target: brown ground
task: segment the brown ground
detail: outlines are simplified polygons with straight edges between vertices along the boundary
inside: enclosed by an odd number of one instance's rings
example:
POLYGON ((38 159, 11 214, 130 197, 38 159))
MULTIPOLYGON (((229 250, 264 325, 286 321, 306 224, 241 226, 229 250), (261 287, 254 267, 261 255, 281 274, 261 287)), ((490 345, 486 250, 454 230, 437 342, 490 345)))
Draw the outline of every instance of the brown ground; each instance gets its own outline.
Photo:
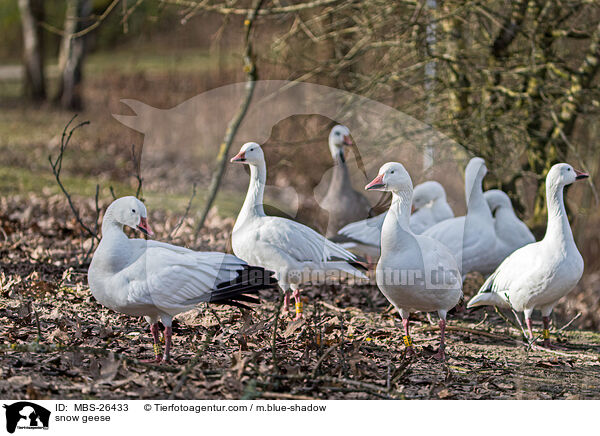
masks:
MULTIPOLYGON (((135 359, 152 357, 150 337, 144 321, 114 313, 97 304, 86 287, 86 264, 79 266, 88 247, 61 196, 48 199, 11 197, 0 200, 0 389, 2 398, 100 398, 104 399, 175 398, 181 399, 280 398, 374 399, 381 398, 438 398, 459 399, 538 398, 543 399, 600 398, 600 334, 574 329, 594 314, 588 312, 563 331, 552 330, 552 340, 558 340, 564 349, 555 352, 527 348, 522 342, 520 330, 506 322, 491 309, 449 314, 448 361, 442 364, 429 358, 437 344, 437 332, 424 315, 416 315, 412 328, 419 357, 404 359, 398 315, 389 311, 387 302, 375 287, 342 286, 306 289, 306 322, 295 324, 285 317, 279 319, 274 351, 272 345, 273 320, 278 298, 276 294, 264 294, 264 303, 251 314, 217 306, 211 311, 204 307, 180 316, 174 336, 174 359, 170 365, 154 366, 140 363, 135 359)), ((225 250, 233 220, 212 216, 199 241, 177 236, 173 242, 205 249, 225 250)), ((150 218, 159 239, 164 240, 179 218, 151 210, 150 218)), ((562 327, 568 320, 563 303, 554 324, 562 327)), ((190 235, 193 222, 188 218, 177 235, 190 235)), ((78 203, 87 217, 92 214, 91 204, 78 203)), ((471 278, 466 294, 474 292, 478 278, 471 278)))

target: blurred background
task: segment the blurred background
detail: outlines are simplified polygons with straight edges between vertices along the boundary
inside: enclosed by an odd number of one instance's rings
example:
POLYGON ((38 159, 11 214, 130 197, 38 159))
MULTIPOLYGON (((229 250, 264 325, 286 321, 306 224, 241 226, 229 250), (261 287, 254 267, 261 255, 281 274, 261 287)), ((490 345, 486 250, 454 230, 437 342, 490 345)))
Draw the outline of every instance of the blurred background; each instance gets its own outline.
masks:
MULTIPOLYGON (((10 204, 64 200, 47 158, 58 154, 64 127, 78 113, 75 123, 87 120, 91 123, 76 131, 64 156, 61 179, 75 201, 93 200, 97 184, 100 206, 106 206, 114 196, 134 194, 143 177, 143 195, 152 207, 181 215, 187 209, 194 184, 197 192, 188 211, 192 223, 199 218, 208 198, 208 187, 218 167, 216 160, 226 130, 221 126, 197 124, 186 140, 155 139, 150 150, 148 135, 112 115, 139 116, 141 105, 167 111, 209 90, 249 80, 294 80, 332 87, 380 102, 439 132, 435 139, 406 141, 394 134, 393 127, 370 126, 368 115, 357 112, 361 131, 352 131, 358 147, 348 156, 355 188, 359 190, 386 160, 404 161, 416 183, 432 178, 443 183, 456 215, 464 213, 463 167, 472 155, 484 157, 490 170, 484 188, 501 188, 510 195, 518 215, 530 226, 538 239, 543 237, 546 219, 544 178, 552 164, 564 161, 591 174, 590 183, 568 188, 567 201, 575 235, 587 268, 575 296, 560 307, 565 317, 582 312, 578 327, 600 327, 600 247, 597 185, 600 96, 600 4, 584 0, 443 1, 435 0, 362 1, 324 0, 7 0, 0 2, 0 190, 4 222, 9 222, 10 204), (145 158, 163 165, 140 165, 143 149, 145 158), (366 177, 356 156, 363 155, 366 177)), ((279 210, 322 231, 327 219, 318 205, 318 195, 333 166, 326 139, 336 119, 317 114, 292 115, 274 124, 264 145, 272 191, 266 200, 279 210)), ((229 220, 237 215, 249 180, 243 169, 227 165, 211 214, 229 220)), ((234 117, 240 95, 222 116, 223 127, 234 117)), ((229 156, 237 152, 242 142, 233 138, 229 156)), ((379 197, 368 197, 374 205, 379 197)))

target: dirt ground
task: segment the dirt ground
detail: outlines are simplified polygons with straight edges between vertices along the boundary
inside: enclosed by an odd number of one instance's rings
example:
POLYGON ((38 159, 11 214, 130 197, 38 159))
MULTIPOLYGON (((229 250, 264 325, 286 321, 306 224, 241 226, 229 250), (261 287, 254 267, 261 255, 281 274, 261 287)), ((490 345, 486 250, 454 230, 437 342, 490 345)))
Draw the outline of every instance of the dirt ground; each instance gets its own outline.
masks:
MULTIPOLYGON (((114 313, 97 304, 87 288, 85 254, 90 246, 61 196, 0 198, 0 395, 4 398, 50 399, 62 398, 107 399, 258 399, 600 399, 600 334, 576 329, 588 315, 584 315, 563 329, 570 317, 558 310, 550 336, 562 349, 550 351, 526 346, 512 314, 504 314, 506 321, 492 309, 450 312, 446 363, 430 359, 438 342, 437 320, 418 313, 413 320, 413 340, 420 354, 415 358, 404 358, 399 318, 375 286, 310 287, 305 291, 305 320, 296 324, 286 316, 276 317, 279 296, 275 293, 263 293, 263 303, 250 312, 220 306, 204 307, 178 316, 174 336, 173 362, 159 366, 141 363, 138 359, 152 357, 151 339, 144 320, 114 313), (278 321, 274 342, 273 323, 278 321)), ((190 240, 194 221, 187 217, 172 241, 201 249, 225 250, 233 221, 213 214, 198 240, 190 240)), ((150 210, 150 220, 160 240, 165 240, 181 217, 150 210)), ((92 214, 93 204, 77 202, 84 217, 92 214)), ((480 279, 471 277, 464 293, 472 295, 480 279)))

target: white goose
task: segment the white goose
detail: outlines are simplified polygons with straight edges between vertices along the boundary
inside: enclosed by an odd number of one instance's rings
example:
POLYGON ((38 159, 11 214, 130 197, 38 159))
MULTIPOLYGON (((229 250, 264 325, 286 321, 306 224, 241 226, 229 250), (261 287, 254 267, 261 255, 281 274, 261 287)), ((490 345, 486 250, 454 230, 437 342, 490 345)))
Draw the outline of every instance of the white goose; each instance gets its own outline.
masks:
POLYGON ((391 205, 384 222, 381 239, 381 256, 377 265, 376 274, 377 286, 400 313, 405 331, 404 342, 409 353, 414 353, 409 332, 409 316, 412 311, 437 311, 440 318, 441 343, 435 358, 444 359, 446 318, 447 312, 457 304, 462 296, 462 281, 457 262, 450 251, 440 242, 427 236, 414 234, 409 225, 413 189, 411 179, 408 173, 400 163, 390 162, 382 166, 377 177, 364 188, 368 190, 378 190, 391 191, 393 196, 391 205))
POLYGON ((240 152, 230 161, 250 165, 250 180, 248 192, 233 229, 232 244, 234 254, 247 261, 273 270, 285 295, 285 304, 286 310, 289 302, 289 291, 292 290, 296 305, 297 319, 302 317, 302 306, 299 286, 308 281, 317 282, 326 278, 331 278, 331 274, 342 272, 363 279, 367 277, 356 268, 364 269, 357 261, 357 257, 310 228, 294 221, 284 218, 265 215, 263 207, 263 196, 267 173, 263 151, 257 143, 252 142, 242 145, 240 152), (304 276, 310 274, 309 280, 304 276))
MULTIPOLYGON (((416 234, 420 234, 437 223, 454 217, 454 213, 447 202, 445 190, 441 184, 435 181, 427 181, 416 186, 413 195, 413 212, 410 218, 410 228, 416 234)), ((387 211, 375 217, 351 223, 342 228, 332 240, 345 248, 362 256, 378 259, 380 253, 381 231, 387 211)))
POLYGON ((88 273, 88 281, 92 294, 99 303, 115 311, 134 316, 144 316, 149 323, 154 342, 155 362, 161 361, 159 342, 159 319, 165 327, 165 348, 162 360, 169 361, 172 335, 172 319, 176 314, 192 309, 200 302, 219 303, 243 306, 243 302, 258 302, 257 298, 247 294, 256 293, 259 289, 276 287, 276 283, 271 274, 260 267, 252 267, 232 255, 214 252, 197 252, 181 247, 155 241, 139 239, 129 239, 123 231, 123 226, 131 227, 149 235, 153 234, 147 222, 147 212, 143 203, 134 197, 124 197, 114 201, 107 209, 102 222, 102 239, 94 254, 88 273))
POLYGON ((535 242, 535 238, 527 226, 516 215, 509 196, 501 190, 493 189, 484 192, 484 196, 494 217, 494 225, 496 236, 495 254, 493 260, 485 269, 484 274, 488 274, 494 271, 503 260, 516 250, 530 243, 535 242))
POLYGON ((487 172, 487 168, 483 159, 474 156, 469 162, 465 171, 465 194, 467 205, 467 212, 465 216, 453 218, 440 222, 426 230, 423 234, 438 240, 447 246, 453 254, 461 268, 463 276, 472 271, 480 271, 486 268, 494 256, 496 238, 495 234, 493 217, 489 207, 483 195, 482 182, 487 172))
POLYGON ((544 345, 549 346, 549 317, 558 300, 569 293, 581 278, 584 267, 583 260, 575 244, 565 209, 563 195, 564 187, 577 180, 587 178, 588 174, 577 171, 566 163, 553 165, 548 174, 546 180, 546 192, 548 212, 548 220, 546 234, 541 241, 529 244, 517 250, 504 260, 496 270, 485 282, 477 295, 470 300, 467 307, 490 305, 507 308, 511 307, 518 311, 523 311, 531 338, 533 338, 531 316, 534 309, 540 309, 543 317, 543 331, 544 345))

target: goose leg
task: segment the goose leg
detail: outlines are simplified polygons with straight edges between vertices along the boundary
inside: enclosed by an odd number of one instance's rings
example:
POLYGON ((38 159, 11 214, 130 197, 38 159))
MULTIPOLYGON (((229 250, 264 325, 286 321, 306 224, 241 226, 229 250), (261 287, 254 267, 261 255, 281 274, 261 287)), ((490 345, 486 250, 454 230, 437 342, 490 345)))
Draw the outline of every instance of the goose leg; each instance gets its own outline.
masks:
POLYGON ((285 290, 284 293, 283 312, 285 313, 289 312, 290 300, 290 294, 289 290, 285 290))
POLYGON ((158 322, 150 324, 150 331, 152 335, 153 339, 153 345, 155 357, 154 359, 143 360, 144 363, 157 363, 161 361, 159 340, 159 329, 158 322))
POLYGON ((438 351, 433 357, 434 358, 441 361, 445 360, 445 335, 446 323, 445 319, 440 319, 439 321, 440 333, 440 345, 438 351))
POLYGON ((532 322, 531 318, 526 318, 526 324, 528 329, 529 337, 530 340, 533 340, 534 336, 533 331, 532 322))
POLYGON ((409 330, 409 316, 407 316, 402 318, 402 323, 404 328, 404 332, 405 334, 403 338, 403 341, 405 345, 406 353, 407 356, 411 356, 415 355, 415 352, 412 343, 412 338, 410 337, 409 330))
POLYGON ((543 330, 542 334, 543 340, 543 347, 551 349, 560 349, 562 348, 556 345, 555 345, 550 342, 549 332, 550 324, 550 317, 548 316, 544 316, 542 317, 543 323, 543 330))
POLYGON ((165 341, 165 347, 164 354, 162 360, 162 361, 166 362, 169 361, 170 357, 170 351, 172 343, 172 328, 173 327, 169 326, 165 328, 165 333, 164 331, 165 341))
POLYGON ((294 289, 292 294, 295 301, 295 306, 296 316, 294 320, 298 320, 303 318, 303 304, 300 297, 300 289, 294 289))

